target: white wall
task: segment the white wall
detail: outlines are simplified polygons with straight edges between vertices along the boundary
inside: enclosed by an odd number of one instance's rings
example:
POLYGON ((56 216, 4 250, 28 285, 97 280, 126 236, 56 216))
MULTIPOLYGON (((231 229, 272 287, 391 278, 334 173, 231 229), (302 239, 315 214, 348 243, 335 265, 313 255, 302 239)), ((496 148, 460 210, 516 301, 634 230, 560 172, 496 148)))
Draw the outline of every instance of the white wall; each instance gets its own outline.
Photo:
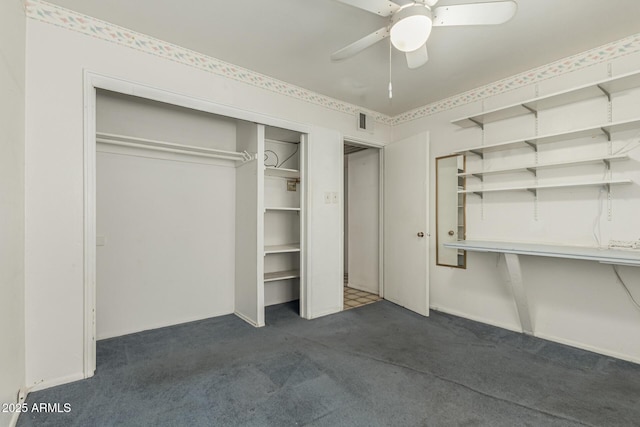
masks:
POLYGON ((379 174, 380 165, 378 149, 369 149, 353 153, 347 156, 349 164, 348 171, 348 242, 348 279, 350 287, 378 294, 379 290, 379 174))
MULTIPOLYGON (((537 336, 634 361, 640 362, 640 311, 633 305, 616 279, 612 267, 591 262, 528 257, 521 257, 525 285, 537 336)), ((538 215, 536 220, 532 194, 525 192, 486 194, 483 202, 474 194, 467 197, 467 240, 480 239, 542 242, 594 246, 593 227, 599 209, 599 187, 580 189, 559 189, 539 192, 538 215)), ((435 238, 431 237, 431 308, 519 331, 519 323, 510 289, 505 281, 504 266, 496 254, 468 253, 467 270, 435 266, 435 238)), ((607 221, 607 203, 603 202, 604 214, 600 219, 601 241, 606 245, 610 239, 635 240, 640 237, 640 222, 636 219, 640 206, 640 149, 631 152, 632 161, 613 164, 613 178, 633 178, 634 185, 614 188, 612 196, 612 221, 607 221)), ((431 162, 436 157, 449 154, 455 150, 483 144, 479 129, 462 129, 450 124, 451 120, 482 111, 481 101, 456 108, 394 127, 394 140, 426 129, 431 132, 431 162)), ((606 99, 602 98, 540 113, 540 134, 607 121, 606 99)), ((540 147, 540 162, 606 153, 606 143, 601 139, 583 139, 540 147)), ((594 66, 540 82, 538 92, 542 95, 607 78, 609 63, 594 66)), ((534 135, 535 123, 530 115, 486 126, 485 144, 534 135)), ((538 177, 549 180, 602 178, 603 164, 542 172, 538 177)), ((614 97, 613 120, 640 117, 640 89, 614 97)), ((535 97, 535 85, 530 85, 484 100, 484 109, 490 109, 535 97)), ((486 169, 507 164, 533 162, 533 153, 528 149, 490 154, 485 159, 486 169)), ((612 73, 618 75, 640 69, 640 53, 611 60, 612 73)), ((640 268, 620 267, 621 274, 633 293, 640 299, 640 268)), ((498 185, 504 180, 524 181, 533 179, 525 174, 487 176, 485 186, 498 185)), ((630 142, 637 147, 638 130, 614 136, 614 151, 630 142)), ((435 167, 431 168, 431 207, 435 207, 435 167)), ((481 167, 477 159, 467 156, 467 170, 481 167)), ((435 215, 432 215, 430 228, 435 231, 435 215)), ((469 180, 468 186, 479 182, 469 180)))
POLYGON ((306 172, 307 218, 309 225, 306 240, 306 254, 315 257, 306 265, 307 285, 310 293, 307 297, 307 318, 314 318, 341 311, 343 307, 343 219, 344 215, 343 198, 343 141, 341 135, 334 130, 315 127, 309 137, 305 168, 306 172), (325 194, 337 193, 337 201, 326 200, 325 194), (320 260, 314 254, 323 254, 320 260))
MULTIPOLYGON (((159 158, 157 152, 150 150, 123 150, 99 143, 97 158, 97 235, 104 240, 104 246, 97 247, 96 339, 108 338, 138 331, 226 314, 233 313, 235 222, 235 168, 233 163, 209 164, 200 158, 177 156, 159 158)), ((100 91, 97 101, 97 131, 235 151, 235 121, 208 114, 100 91)))
MULTIPOLYGON (((0 176, 0 296, 0 334, 2 341, 0 348, 0 403, 16 403, 17 391, 25 385, 24 336, 24 135, 25 51, 26 21, 21 0, 7 0, 0 3, 0 94, 0 176)), ((0 426, 9 425, 12 413, 0 413, 0 426)))
MULTIPOLYGON (((173 92, 283 119, 311 125, 313 130, 323 127, 333 129, 329 137, 324 132, 313 138, 318 144, 318 164, 310 164, 309 173, 315 174, 318 185, 341 194, 342 161, 334 172, 330 155, 342 157, 341 133, 352 133, 354 121, 352 116, 222 77, 122 46, 30 19, 27 24, 28 49, 27 54, 26 133, 26 171, 25 218, 28 225, 25 238, 26 298, 27 384, 45 386, 81 378, 83 366, 83 88, 82 80, 84 69, 141 83, 173 92)), ((335 271, 308 268, 309 274, 318 273, 318 279, 337 279, 341 284, 341 247, 334 248, 333 239, 341 243, 341 235, 319 232, 314 238, 315 253, 330 254, 324 265, 335 265, 335 271)), ((332 295, 325 300, 319 300, 315 316, 341 308, 341 295, 332 295)), ((321 227, 334 227, 339 234, 342 212, 315 216, 321 227)), ((378 123, 372 141, 383 141, 388 135, 388 128, 378 123)), ((321 193, 312 193, 309 197, 321 197, 321 193)))

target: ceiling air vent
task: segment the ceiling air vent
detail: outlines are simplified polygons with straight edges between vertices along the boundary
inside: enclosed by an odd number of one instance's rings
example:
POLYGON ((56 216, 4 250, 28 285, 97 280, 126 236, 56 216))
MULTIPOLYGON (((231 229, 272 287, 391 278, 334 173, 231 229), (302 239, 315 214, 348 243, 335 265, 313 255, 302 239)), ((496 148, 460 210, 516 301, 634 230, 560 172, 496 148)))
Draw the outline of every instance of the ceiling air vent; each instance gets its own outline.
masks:
POLYGON ((356 121, 357 129, 361 131, 365 131, 373 134, 373 119, 369 115, 359 110, 356 114, 356 121))

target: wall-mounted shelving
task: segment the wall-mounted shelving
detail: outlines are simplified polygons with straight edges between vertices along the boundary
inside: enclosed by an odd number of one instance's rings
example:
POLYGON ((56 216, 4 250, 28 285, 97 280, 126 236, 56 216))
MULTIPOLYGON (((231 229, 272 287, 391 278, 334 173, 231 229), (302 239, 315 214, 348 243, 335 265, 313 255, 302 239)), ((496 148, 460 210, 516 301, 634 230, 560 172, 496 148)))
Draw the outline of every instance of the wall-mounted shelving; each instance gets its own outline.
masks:
POLYGON ((559 132, 540 136, 534 136, 527 138, 522 138, 504 142, 484 145, 468 148, 454 152, 456 154, 474 154, 483 157, 484 153, 503 150, 528 147, 536 151, 539 144, 558 142, 581 138, 600 136, 610 137, 612 133, 625 131, 629 130, 640 129, 640 119, 635 119, 611 123, 606 123, 575 130, 559 132))
POLYGON ((623 184, 631 184, 633 181, 629 179, 620 179, 616 180, 605 180, 582 182, 568 183, 546 184, 523 185, 504 187, 460 190, 458 193, 463 194, 467 194, 471 193, 479 195, 490 192, 522 191, 529 191, 535 193, 540 189, 551 189, 575 187, 602 186, 618 185, 623 184))
POLYGON ((596 157, 581 159, 576 159, 554 162, 511 167, 471 172, 464 172, 457 175, 461 177, 470 177, 468 176, 482 177, 488 175, 526 171, 531 172, 535 174, 535 171, 543 169, 549 169, 568 166, 575 166, 585 164, 593 164, 602 163, 607 164, 608 162, 628 160, 629 156, 625 153, 620 155, 611 155, 596 157))
MULTIPOLYGON (((537 220, 538 190, 593 186, 603 186, 607 189, 608 219, 612 219, 612 187, 632 183, 631 179, 613 179, 611 166, 613 162, 631 160, 627 153, 613 153, 612 134, 625 131, 640 130, 640 118, 633 118, 616 122, 612 120, 613 96, 622 92, 640 88, 640 71, 613 77, 609 68, 609 78, 585 85, 497 108, 458 119, 450 122, 462 128, 477 127, 481 129, 483 143, 485 136, 485 125, 523 115, 532 114, 535 120, 535 136, 496 143, 487 143, 453 152, 459 154, 479 156, 481 165, 478 171, 466 171, 457 176, 466 179, 471 178, 481 181, 476 185, 470 185, 465 189, 459 190, 457 194, 475 194, 481 197, 481 215, 484 215, 484 193, 515 191, 528 191, 534 194, 534 216, 537 220), (606 122, 594 125, 539 135, 539 111, 592 99, 603 96, 607 99, 608 105, 606 122), (601 142, 609 143, 607 149, 608 154, 579 159, 558 160, 540 164, 538 149, 541 144, 551 144, 585 138, 584 146, 595 145, 601 142), (569 179, 564 182, 544 182, 544 177, 539 181, 539 171, 545 169, 561 168, 602 163, 607 167, 603 179, 578 182, 569 179), (490 153, 525 148, 530 150, 536 155, 530 164, 512 166, 508 165, 489 170, 485 165, 486 155, 490 153), (532 184, 500 185, 484 188, 485 176, 529 171, 534 177, 532 184)), ((509 153, 500 157, 500 161, 508 161, 509 153)), ((558 114, 566 114, 559 110, 558 114)))
POLYGON ((640 73, 636 72, 609 78, 593 83, 535 98, 528 101, 513 104, 453 120, 451 123, 464 128, 473 127, 482 127, 486 124, 528 114, 533 114, 541 110, 552 108, 602 96, 610 98, 612 94, 635 88, 640 87, 640 73))

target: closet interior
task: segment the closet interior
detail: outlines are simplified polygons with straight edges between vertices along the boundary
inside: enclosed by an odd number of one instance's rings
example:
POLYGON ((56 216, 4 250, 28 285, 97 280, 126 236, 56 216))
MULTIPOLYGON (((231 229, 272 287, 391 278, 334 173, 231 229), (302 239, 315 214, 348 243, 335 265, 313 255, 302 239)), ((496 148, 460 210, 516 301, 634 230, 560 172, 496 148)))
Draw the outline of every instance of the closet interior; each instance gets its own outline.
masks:
POLYGON ((96 313, 97 340, 221 315, 234 313, 255 326, 265 326, 265 306, 299 300, 304 274, 304 217, 303 164, 306 134, 99 89, 97 96, 96 120, 97 256, 96 313))

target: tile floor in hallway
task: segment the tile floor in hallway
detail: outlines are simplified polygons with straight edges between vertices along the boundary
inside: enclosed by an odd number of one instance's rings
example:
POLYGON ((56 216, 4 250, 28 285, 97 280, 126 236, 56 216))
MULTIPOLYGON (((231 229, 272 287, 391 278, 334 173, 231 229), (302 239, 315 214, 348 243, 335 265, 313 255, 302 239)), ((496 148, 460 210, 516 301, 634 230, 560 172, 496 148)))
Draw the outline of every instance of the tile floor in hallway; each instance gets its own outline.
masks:
POLYGON ((362 306, 381 300, 381 299, 378 295, 349 287, 345 283, 344 290, 344 310, 362 306))

